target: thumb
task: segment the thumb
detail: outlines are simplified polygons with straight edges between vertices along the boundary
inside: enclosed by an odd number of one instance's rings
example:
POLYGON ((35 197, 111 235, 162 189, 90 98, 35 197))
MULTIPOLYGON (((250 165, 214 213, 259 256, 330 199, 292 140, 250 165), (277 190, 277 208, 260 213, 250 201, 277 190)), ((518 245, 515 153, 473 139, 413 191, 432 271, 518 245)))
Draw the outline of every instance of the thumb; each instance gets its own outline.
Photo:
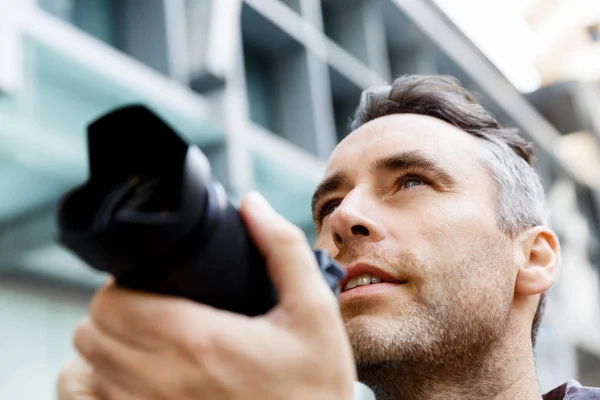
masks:
POLYGON ((93 375, 93 371, 90 365, 85 362, 82 357, 77 357, 66 366, 60 373, 57 384, 58 400, 100 400, 100 397, 94 393, 93 375))
POLYGON ((246 225, 256 245, 265 258, 270 276, 278 292, 279 305, 292 312, 295 308, 305 308, 312 303, 322 304, 324 299, 331 298, 333 304, 334 296, 323 278, 312 250, 303 231, 277 213, 258 192, 251 192, 243 198, 240 211, 246 225))

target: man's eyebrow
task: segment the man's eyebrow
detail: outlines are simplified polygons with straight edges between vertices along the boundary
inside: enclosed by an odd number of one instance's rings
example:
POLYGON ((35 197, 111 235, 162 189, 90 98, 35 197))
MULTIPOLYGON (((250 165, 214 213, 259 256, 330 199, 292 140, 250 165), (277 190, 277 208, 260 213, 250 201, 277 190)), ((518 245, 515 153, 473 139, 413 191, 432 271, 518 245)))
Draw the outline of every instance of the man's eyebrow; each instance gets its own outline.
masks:
POLYGON ((428 172, 433 175, 443 184, 447 186, 454 186, 456 183, 456 179, 442 167, 440 166, 438 162, 432 159, 420 150, 411 150, 384 157, 373 162, 371 167, 373 171, 381 170, 394 171, 407 169, 428 172))
MULTIPOLYGON (((374 161, 370 168, 375 171, 380 170, 390 171, 407 170, 405 169, 427 172, 435 177, 441 185, 450 187, 456 185, 456 179, 435 161, 419 150, 411 150, 384 157, 374 161)), ((320 183, 313 195, 311 203, 311 209, 314 217, 316 210, 316 206, 323 197, 332 192, 336 191, 345 186, 349 186, 349 179, 347 175, 342 172, 337 172, 320 183)))
POLYGON ((347 185, 349 181, 347 175, 342 172, 338 172, 323 180, 318 186, 313 195, 311 203, 311 209, 314 216, 316 206, 319 201, 329 193, 338 190, 342 187, 347 185))

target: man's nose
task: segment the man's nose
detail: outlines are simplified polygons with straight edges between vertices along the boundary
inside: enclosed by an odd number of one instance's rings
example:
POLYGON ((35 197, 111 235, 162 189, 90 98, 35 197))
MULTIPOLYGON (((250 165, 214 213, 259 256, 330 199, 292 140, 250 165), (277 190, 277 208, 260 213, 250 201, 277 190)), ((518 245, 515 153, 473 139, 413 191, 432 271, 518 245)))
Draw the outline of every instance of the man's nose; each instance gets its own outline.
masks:
POLYGON ((385 228, 376 216, 371 213, 367 213, 362 210, 368 209, 374 210, 372 207, 368 207, 364 200, 362 201, 349 194, 335 211, 330 215, 330 222, 331 232, 335 245, 339 248, 350 245, 354 242, 366 240, 376 242, 383 240, 385 236, 385 228))

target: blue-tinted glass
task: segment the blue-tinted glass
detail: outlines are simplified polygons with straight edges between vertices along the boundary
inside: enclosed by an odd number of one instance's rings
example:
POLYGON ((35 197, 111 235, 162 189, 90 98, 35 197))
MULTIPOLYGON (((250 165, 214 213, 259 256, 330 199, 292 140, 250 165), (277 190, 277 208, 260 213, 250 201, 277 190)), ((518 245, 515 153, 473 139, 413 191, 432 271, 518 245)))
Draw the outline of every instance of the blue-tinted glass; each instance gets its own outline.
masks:
POLYGON ((111 45, 117 46, 117 34, 118 32, 116 24, 115 2, 111 0, 37 0, 40 8, 76 26, 82 30, 111 45))
POLYGON ((258 53, 250 51, 245 51, 244 55, 249 102, 249 109, 251 120, 267 129, 275 131, 272 114, 273 109, 270 103, 272 96, 269 89, 272 78, 269 77, 268 70, 269 70, 268 61, 258 53))

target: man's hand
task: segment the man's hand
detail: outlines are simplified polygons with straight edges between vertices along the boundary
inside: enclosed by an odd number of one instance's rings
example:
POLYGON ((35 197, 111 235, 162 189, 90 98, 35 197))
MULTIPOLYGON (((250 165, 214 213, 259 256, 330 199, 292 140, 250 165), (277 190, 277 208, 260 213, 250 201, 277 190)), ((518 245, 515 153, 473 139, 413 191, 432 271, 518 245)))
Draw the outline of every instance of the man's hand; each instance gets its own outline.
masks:
POLYGON ((58 396, 60 400, 102 400, 97 396, 95 388, 92 368, 80 356, 66 366, 62 370, 58 379, 58 396))
MULTIPOLYGON (((92 303, 90 318, 79 326, 75 335, 75 346, 93 369, 92 385, 98 400, 221 399, 352 399, 356 375, 353 357, 335 297, 321 276, 313 254, 302 231, 274 212, 261 196, 255 193, 244 198, 241 210, 242 216, 257 246, 266 258, 270 275, 278 291, 279 304, 266 315, 252 318, 220 310, 184 299, 131 291, 109 284, 97 293, 92 303)), ((63 373, 59 385, 68 391, 69 376, 81 380, 81 375, 63 373)), ((67 394, 60 399, 77 400, 86 398, 67 394)))

